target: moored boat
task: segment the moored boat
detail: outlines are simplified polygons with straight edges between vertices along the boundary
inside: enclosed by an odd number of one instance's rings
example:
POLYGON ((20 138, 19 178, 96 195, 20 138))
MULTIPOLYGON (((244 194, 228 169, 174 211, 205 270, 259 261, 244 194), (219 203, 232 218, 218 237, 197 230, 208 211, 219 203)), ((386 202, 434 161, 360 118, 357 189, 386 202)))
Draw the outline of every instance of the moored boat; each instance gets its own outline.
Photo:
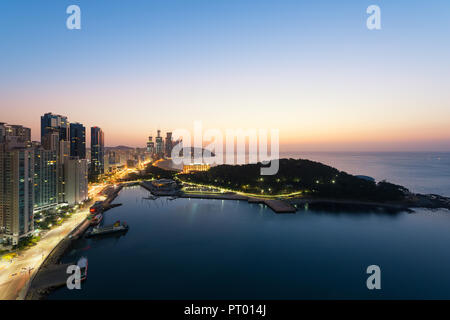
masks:
POLYGON ((77 265, 80 269, 81 274, 81 278, 79 278, 83 281, 84 279, 85 281, 87 277, 88 265, 88 260, 86 257, 82 257, 78 260, 77 265))
POLYGON ((103 215, 102 214, 98 214, 94 216, 91 219, 91 225, 97 225, 102 221, 103 217, 103 215))
POLYGON ((128 231, 129 227, 126 222, 121 223, 120 221, 116 221, 113 225, 102 227, 94 227, 91 231, 86 233, 86 237, 90 237, 103 235, 115 233, 124 232, 128 231))
POLYGON ((143 199, 148 200, 155 200, 159 197, 153 196, 149 196, 147 197, 143 197, 143 199))

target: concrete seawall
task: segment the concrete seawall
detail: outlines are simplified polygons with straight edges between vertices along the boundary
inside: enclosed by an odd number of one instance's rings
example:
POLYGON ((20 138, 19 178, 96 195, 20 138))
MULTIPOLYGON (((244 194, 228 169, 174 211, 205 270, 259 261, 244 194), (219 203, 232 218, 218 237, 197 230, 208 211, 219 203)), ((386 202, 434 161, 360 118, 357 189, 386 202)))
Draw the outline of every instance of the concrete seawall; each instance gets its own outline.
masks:
POLYGON ((297 209, 288 202, 282 200, 272 199, 266 199, 254 197, 249 197, 247 196, 229 192, 230 193, 212 193, 208 194, 202 193, 197 193, 183 192, 179 190, 168 190, 166 191, 156 190, 149 181, 144 181, 140 183, 141 186, 156 196, 175 196, 183 198, 211 199, 220 200, 233 200, 246 201, 250 203, 260 203, 265 205, 272 209, 276 213, 295 213, 297 209))
MULTIPOLYGON (((40 300, 44 298, 50 291, 54 286, 55 281, 48 277, 48 274, 54 272, 52 269, 54 270, 59 267, 58 263, 61 257, 71 245, 72 241, 66 237, 57 244, 46 258, 37 271, 33 279, 30 280, 30 283, 24 298, 26 300, 40 300), (45 283, 45 279, 49 280, 45 283)), ((60 272, 58 278, 54 280, 61 282, 60 278, 64 275, 60 272)))
POLYGON ((159 196, 177 196, 183 198, 211 199, 220 200, 233 200, 246 201, 250 203, 260 203, 265 205, 272 209, 276 213, 295 213, 297 209, 288 202, 282 200, 272 199, 266 199, 253 197, 249 197, 244 195, 240 195, 235 193, 213 193, 209 194, 199 193, 188 193, 180 191, 166 191, 168 192, 155 191, 154 187, 148 182, 144 180, 140 185, 149 191, 154 195, 159 196))
POLYGON ((266 205, 276 213, 296 213, 296 208, 286 201, 274 199, 266 199, 246 196, 232 193, 216 194, 202 194, 188 193, 184 193, 179 197, 186 198, 213 199, 222 200, 235 200, 246 201, 249 203, 257 203, 266 205))

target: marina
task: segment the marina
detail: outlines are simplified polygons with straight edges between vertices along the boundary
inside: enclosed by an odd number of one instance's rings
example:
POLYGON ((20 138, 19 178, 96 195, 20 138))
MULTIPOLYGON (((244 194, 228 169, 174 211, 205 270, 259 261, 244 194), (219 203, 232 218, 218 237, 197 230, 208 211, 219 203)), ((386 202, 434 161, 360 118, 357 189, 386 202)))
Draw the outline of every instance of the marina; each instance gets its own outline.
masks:
POLYGON ((48 299, 220 299, 235 298, 274 299, 331 298, 336 299, 359 298, 373 298, 373 294, 365 287, 365 271, 368 261, 376 261, 390 272, 383 275, 386 285, 383 289, 383 298, 448 298, 450 278, 444 273, 436 278, 424 277, 409 281, 416 274, 424 271, 433 275, 450 266, 447 251, 445 239, 449 240, 447 212, 419 210, 414 214, 403 212, 393 214, 379 212, 372 214, 365 212, 327 211, 298 209, 297 214, 276 214, 267 206, 246 201, 226 201, 222 199, 180 198, 166 202, 167 197, 159 198, 157 207, 153 201, 142 200, 149 192, 140 187, 124 188, 116 200, 124 205, 111 210, 104 217, 104 224, 109 225, 118 220, 125 221, 131 226, 126 235, 112 234, 106 237, 79 238, 63 256, 60 263, 69 263, 84 255, 89 259, 89 279, 81 290, 67 290, 64 286, 49 294, 48 299), (145 274, 147 277, 130 277, 130 269, 135 274, 145 274), (339 290, 329 291, 330 283, 339 290), (412 290, 418 286, 427 290, 412 290), (412 247, 413 251, 405 250, 405 246, 412 247), (431 260, 430 251, 436 259, 431 260))

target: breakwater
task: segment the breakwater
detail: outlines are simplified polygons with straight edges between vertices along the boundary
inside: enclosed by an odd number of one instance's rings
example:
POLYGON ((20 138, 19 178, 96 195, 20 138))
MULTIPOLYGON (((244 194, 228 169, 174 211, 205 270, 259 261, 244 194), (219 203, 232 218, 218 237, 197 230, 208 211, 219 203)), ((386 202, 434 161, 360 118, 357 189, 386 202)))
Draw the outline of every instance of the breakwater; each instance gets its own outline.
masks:
POLYGON ((263 204, 270 208, 276 213, 296 213, 296 208, 289 203, 283 200, 273 199, 268 199, 252 197, 231 193, 213 194, 189 193, 183 193, 178 197, 185 198, 213 199, 220 200, 235 200, 246 201, 249 203, 256 203, 263 204))
POLYGON ((215 199, 218 200, 233 200, 246 201, 250 203, 258 203, 266 205, 276 213, 296 213, 296 208, 288 202, 283 200, 275 199, 267 199, 247 196, 234 193, 230 192, 224 193, 198 193, 184 192, 180 190, 159 190, 154 187, 149 181, 145 181, 140 183, 141 186, 149 191, 156 196, 175 196, 183 198, 215 199))

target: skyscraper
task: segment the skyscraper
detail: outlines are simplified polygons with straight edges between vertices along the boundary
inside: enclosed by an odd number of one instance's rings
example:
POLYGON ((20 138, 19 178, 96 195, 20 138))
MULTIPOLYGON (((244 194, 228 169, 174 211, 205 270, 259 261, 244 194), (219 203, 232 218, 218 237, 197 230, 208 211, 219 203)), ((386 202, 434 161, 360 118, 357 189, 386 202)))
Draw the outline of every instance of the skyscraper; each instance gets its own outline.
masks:
POLYGON ((172 147, 172 132, 168 132, 166 133, 165 144, 165 153, 166 157, 171 157, 172 147))
POLYGON ((71 205, 79 203, 84 201, 88 199, 88 165, 86 159, 70 158, 65 160, 65 167, 64 165, 65 172, 66 182, 67 180, 65 191, 65 201, 71 205))
POLYGON ((69 141, 69 123, 66 116, 57 115, 50 113, 45 113, 41 118, 41 141, 46 134, 51 131, 56 130, 59 132, 60 141, 61 140, 69 141))
POLYGON ((66 158, 70 156, 69 124, 67 117, 60 115, 49 113, 45 113, 41 118, 41 142, 45 150, 56 150, 57 156, 57 165, 58 169, 57 176, 57 180, 58 202, 60 203, 65 201, 65 189, 64 166, 65 157, 66 158))
POLYGON ((57 150, 47 150, 37 143, 34 147, 34 210, 37 211, 50 208, 56 206, 58 203, 58 175, 57 150))
POLYGON ((4 124, 0 124, 0 160, 0 233, 11 245, 16 245, 22 237, 26 236, 34 230, 33 220, 34 192, 34 156, 33 149, 29 147, 28 141, 25 137, 24 132, 30 132, 30 129, 16 131, 10 126, 4 124))
POLYGON ((86 145, 85 128, 82 124, 78 123, 71 123, 70 126, 70 156, 73 157, 77 157, 80 159, 85 159, 86 157, 86 145))
POLYGON ((31 146, 31 129, 29 128, 24 127, 21 125, 9 125, 5 123, 0 123, 0 143, 4 141, 10 137, 9 139, 14 139, 21 143, 24 143, 27 147, 31 146))
POLYGON ((151 136, 149 136, 149 139, 147 143, 147 152, 151 155, 149 156, 153 156, 155 152, 155 146, 153 141, 153 137, 151 136))
POLYGON ((100 127, 91 127, 91 158, 90 177, 95 178, 104 173, 104 134, 100 127))
POLYGON ((7 124, 5 123, 0 123, 0 143, 3 143, 6 136, 7 126, 7 124))
POLYGON ((59 153, 59 143, 60 139, 59 137, 59 133, 56 129, 52 129, 47 132, 46 133, 41 139, 41 143, 42 147, 46 150, 52 150, 58 153, 59 153))
POLYGON ((159 130, 157 130, 157 137, 155 138, 156 146, 156 156, 158 157, 162 157, 164 155, 163 140, 163 139, 160 134, 162 132, 159 130))

